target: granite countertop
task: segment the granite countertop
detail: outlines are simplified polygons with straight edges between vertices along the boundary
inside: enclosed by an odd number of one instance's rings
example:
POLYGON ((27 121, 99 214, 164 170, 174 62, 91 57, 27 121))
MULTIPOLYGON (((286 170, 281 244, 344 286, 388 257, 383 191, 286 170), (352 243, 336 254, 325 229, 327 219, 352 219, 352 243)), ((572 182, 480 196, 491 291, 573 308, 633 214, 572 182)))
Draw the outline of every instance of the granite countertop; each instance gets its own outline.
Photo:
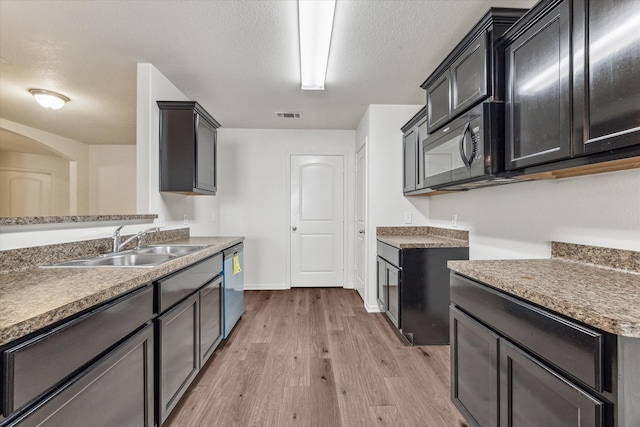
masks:
POLYGON ((0 275, 0 346, 110 299, 144 285, 243 241, 244 237, 187 237, 169 242, 173 244, 198 245, 210 245, 203 249, 151 268, 138 267, 68 268, 45 269, 36 267, 21 271, 7 272, 0 275))
POLYGON ((640 338, 640 252, 552 242, 552 259, 448 261, 448 266, 452 271, 584 323, 613 334, 630 337, 640 338))
POLYGON ((399 249, 419 248, 458 247, 468 247, 468 231, 456 230, 425 226, 405 226, 401 227, 377 227, 376 232, 376 239, 399 249))

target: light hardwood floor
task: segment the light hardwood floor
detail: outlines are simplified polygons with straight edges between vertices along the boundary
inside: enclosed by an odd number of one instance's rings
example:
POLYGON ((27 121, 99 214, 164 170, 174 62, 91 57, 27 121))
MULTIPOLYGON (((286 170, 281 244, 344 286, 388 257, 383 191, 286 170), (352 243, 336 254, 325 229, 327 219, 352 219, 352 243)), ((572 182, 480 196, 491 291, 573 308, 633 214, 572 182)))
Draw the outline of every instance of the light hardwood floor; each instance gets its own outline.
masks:
POLYGON ((406 346, 401 343, 380 313, 370 314, 365 311, 362 300, 355 291, 336 288, 298 288, 285 291, 245 291, 245 314, 223 348, 217 351, 163 426, 327 426, 392 426, 451 427, 468 426, 452 404, 449 397, 449 346, 406 346))

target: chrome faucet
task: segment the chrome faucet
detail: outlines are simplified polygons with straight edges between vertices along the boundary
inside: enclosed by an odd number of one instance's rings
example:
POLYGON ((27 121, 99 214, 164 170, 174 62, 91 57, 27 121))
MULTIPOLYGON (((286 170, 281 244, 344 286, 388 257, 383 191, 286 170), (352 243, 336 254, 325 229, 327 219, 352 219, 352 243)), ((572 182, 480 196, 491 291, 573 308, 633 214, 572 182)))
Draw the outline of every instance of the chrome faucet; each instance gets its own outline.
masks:
POLYGON ((140 249, 141 242, 144 235, 151 232, 156 232, 160 231, 160 227, 153 227, 142 231, 122 242, 121 241, 120 230, 125 226, 120 226, 114 231, 113 238, 113 252, 118 252, 129 243, 135 239, 137 239, 137 242, 135 248, 140 249))

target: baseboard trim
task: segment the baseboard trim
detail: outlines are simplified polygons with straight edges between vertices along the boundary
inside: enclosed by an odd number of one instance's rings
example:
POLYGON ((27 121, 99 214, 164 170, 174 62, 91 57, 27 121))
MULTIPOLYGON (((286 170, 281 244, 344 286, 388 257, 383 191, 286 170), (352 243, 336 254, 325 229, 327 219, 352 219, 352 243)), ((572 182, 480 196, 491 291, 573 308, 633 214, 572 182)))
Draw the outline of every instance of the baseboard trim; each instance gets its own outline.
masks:
POLYGON ((373 304, 369 304, 365 302, 364 306, 367 312, 370 313, 378 313, 382 312, 382 311, 377 303, 373 304))
POLYGON ((286 290, 291 288, 288 285, 284 284, 244 284, 244 290, 286 290))

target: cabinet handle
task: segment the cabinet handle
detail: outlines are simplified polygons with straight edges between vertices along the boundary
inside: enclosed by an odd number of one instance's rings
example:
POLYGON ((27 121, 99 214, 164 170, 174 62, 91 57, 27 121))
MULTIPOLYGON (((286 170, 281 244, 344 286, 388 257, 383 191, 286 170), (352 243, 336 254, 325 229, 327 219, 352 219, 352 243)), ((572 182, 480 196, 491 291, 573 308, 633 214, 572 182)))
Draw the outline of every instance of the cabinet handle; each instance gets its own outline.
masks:
POLYGON ((297 228, 296 226, 293 226, 292 229, 294 232, 298 229, 297 228))
POLYGON ((358 232, 358 233, 363 235, 365 234, 365 230, 364 229, 360 229, 358 232))

